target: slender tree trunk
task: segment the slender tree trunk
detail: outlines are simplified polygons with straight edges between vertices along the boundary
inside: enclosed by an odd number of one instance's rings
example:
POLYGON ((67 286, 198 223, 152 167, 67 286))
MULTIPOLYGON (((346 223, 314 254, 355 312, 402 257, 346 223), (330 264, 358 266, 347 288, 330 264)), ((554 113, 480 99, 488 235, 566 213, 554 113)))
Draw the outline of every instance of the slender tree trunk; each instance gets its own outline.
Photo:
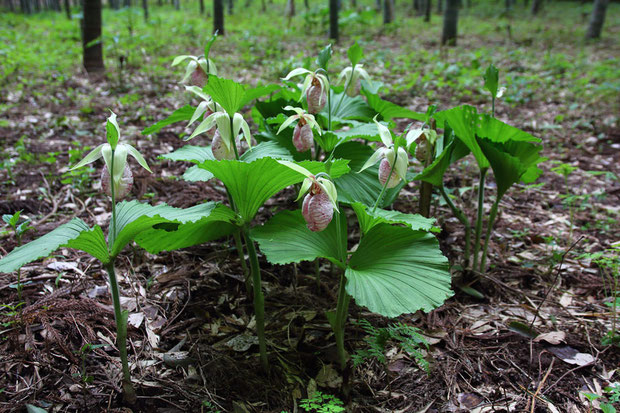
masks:
POLYGON ((8 0, 9 9, 12 14, 15 11, 13 2, 12 0, 8 0))
POLYGON ((426 22, 430 22, 431 20, 431 14, 432 4, 432 0, 426 0, 425 3, 425 14, 424 21, 426 22))
POLYGON ((443 0, 438 0, 437 3, 437 13, 439 14, 443 13, 443 0))
POLYGON ((204 0, 199 0, 199 6, 200 14, 204 16, 205 10, 204 0))
POLYGON ((309 0, 304 0, 304 6, 306 10, 309 10, 310 9, 309 4, 309 0))
POLYGON ((287 0, 286 9, 286 15, 289 19, 289 23, 290 23, 290 19, 295 16, 296 12, 295 8, 295 4, 294 0, 287 0))
POLYGON ((392 22, 393 20, 393 5, 392 0, 383 0, 383 22, 384 24, 388 24, 392 22))
POLYGON ((66 15, 69 20, 73 19, 72 18, 72 16, 70 2, 69 0, 64 0, 64 6, 66 15))
POLYGON ((329 0, 330 23, 329 30, 329 38, 334 39, 337 44, 339 37, 338 13, 338 0, 329 0))
POLYGON ((148 0, 142 0, 143 11, 144 13, 144 18, 145 22, 148 22, 149 16, 148 4, 148 0))
POLYGON ((219 35, 225 35, 224 24, 224 10, 223 0, 213 0, 214 26, 214 33, 218 32, 219 35))
POLYGON ((536 16, 542 7, 542 0, 533 0, 531 10, 531 14, 536 16))
POLYGON ((459 0, 446 0, 446 4, 444 16, 442 37, 441 41, 442 45, 449 45, 454 46, 457 42, 457 30, 458 16, 459 0))
POLYGON ((233 0, 227 0, 228 9, 228 13, 229 15, 233 15, 233 9, 234 7, 233 0))
POLYGON ((606 11, 609 1, 610 0, 595 0, 590 20, 589 26, 586 33, 586 39, 595 39, 600 38, 605 19, 606 11))
POLYGON ((159 7, 163 6, 163 0, 158 0, 158 5, 159 7))
POLYGON ((104 71, 104 65, 102 51, 102 39, 101 41, 102 27, 101 0, 84 0, 83 5, 83 20, 82 24, 83 42, 83 60, 84 66, 88 73, 99 73, 104 71))

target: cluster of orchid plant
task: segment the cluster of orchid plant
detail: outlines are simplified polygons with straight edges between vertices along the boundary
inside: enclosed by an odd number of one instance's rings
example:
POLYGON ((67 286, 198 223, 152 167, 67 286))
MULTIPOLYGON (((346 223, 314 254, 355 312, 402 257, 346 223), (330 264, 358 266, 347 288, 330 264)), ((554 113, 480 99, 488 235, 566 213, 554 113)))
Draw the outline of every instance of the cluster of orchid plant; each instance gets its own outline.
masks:
POLYGON ((208 42, 203 56, 178 56, 172 66, 188 61, 182 81, 199 102, 179 109, 171 116, 144 130, 143 134, 155 133, 173 122, 188 121, 188 127, 200 121, 185 141, 203 134, 212 140, 207 147, 188 145, 162 158, 194 162, 183 178, 191 181, 219 179, 227 189, 228 204, 210 201, 184 210, 165 205, 152 206, 134 201, 116 203, 131 190, 132 174, 127 162, 128 154, 150 171, 145 159, 132 145, 119 142, 120 132, 114 113, 107 121, 107 141, 88 154, 74 169, 103 158, 102 188, 111 198, 112 212, 107 241, 100 226, 90 227, 77 218, 25 246, 17 248, 0 261, 0 272, 11 272, 64 246, 82 250, 99 259, 109 276, 117 326, 117 344, 121 355, 123 394, 128 402, 136 401, 127 356, 127 312, 121 309, 114 265, 117 256, 132 240, 151 253, 178 249, 233 235, 249 294, 253 299, 261 365, 266 371, 269 367, 265 323, 265 305, 257 245, 267 261, 278 265, 323 259, 331 262, 338 269, 338 299, 335 310, 325 312, 334 333, 342 370, 349 362, 343 338, 350 300, 388 318, 438 307, 451 295, 451 273, 435 236, 434 219, 389 209, 399 192, 410 180, 410 156, 414 156, 425 168, 414 178, 434 185, 464 223, 467 219, 446 193, 441 180, 448 166, 471 152, 485 170, 497 166, 498 195, 493 211, 507 187, 519 180, 535 180, 538 148, 535 138, 487 116, 479 116, 467 106, 441 112, 416 113, 379 98, 377 86, 359 63, 364 53, 356 42, 347 52, 351 65, 341 71, 337 86, 330 85, 328 67, 332 52, 331 45, 320 52, 315 71, 297 67, 283 79, 285 84, 250 87, 216 76, 215 64, 208 58, 215 36, 208 42), (266 201, 288 186, 300 184, 297 211, 281 210, 260 225, 253 225, 257 214, 266 201), (258 130, 253 135, 242 113, 244 106, 266 95, 279 106, 256 104, 258 130), (408 128, 400 135, 392 135, 393 115, 425 122, 421 128, 408 128), (512 164, 520 160, 518 171, 506 178, 507 168, 499 169, 503 153, 509 153, 512 164), (356 215, 359 239, 354 240, 355 250, 349 250, 349 217, 356 215), (249 148, 241 155, 240 139, 245 139, 249 148), (304 81, 298 86, 289 80, 304 75, 304 81), (442 136, 431 124, 444 129, 442 136))

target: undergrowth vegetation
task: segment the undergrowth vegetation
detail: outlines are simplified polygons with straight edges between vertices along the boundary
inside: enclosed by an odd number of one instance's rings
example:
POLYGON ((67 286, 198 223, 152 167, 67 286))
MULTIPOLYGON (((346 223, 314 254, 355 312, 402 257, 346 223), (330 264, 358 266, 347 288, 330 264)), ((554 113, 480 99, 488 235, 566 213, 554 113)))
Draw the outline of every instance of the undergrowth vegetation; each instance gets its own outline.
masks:
MULTIPOLYGON (((126 407, 153 408, 151 375, 163 365, 205 385, 183 405, 204 411, 282 411, 299 408, 309 412, 342 411, 379 395, 393 408, 432 406, 422 396, 392 397, 392 385, 402 372, 422 387, 441 366, 464 355, 456 334, 471 334, 500 347, 517 334, 541 346, 537 361, 526 355, 515 362, 537 367, 543 381, 530 380, 519 397, 485 394, 486 399, 533 411, 556 359, 541 361, 547 353, 582 369, 607 359, 617 360, 619 279, 617 207, 612 205, 619 183, 613 152, 619 120, 618 40, 607 39, 620 33, 617 5, 610 6, 607 36, 599 43, 583 42, 585 6, 571 8, 556 19, 561 4, 548 4, 544 19, 533 19, 519 6, 496 14, 485 2, 461 10, 459 48, 439 48, 440 27, 403 12, 396 22, 383 26, 370 3, 342 11, 340 27, 346 39, 333 46, 325 40, 327 9, 315 3, 289 19, 280 2, 270 3, 266 13, 257 1, 227 17, 227 36, 210 36, 211 21, 188 8, 153 7, 147 23, 137 8, 104 11, 103 43, 107 69, 105 78, 86 79, 80 68, 79 22, 51 12, 27 16, 0 13, 0 86, 7 93, 0 103, 0 129, 10 137, 0 156, 2 189, 7 191, 4 238, 15 241, 1 250, 0 273, 11 274, 1 314, 0 350, 27 340, 27 358, 39 340, 59 340, 46 298, 62 293, 65 271, 85 273, 61 259, 87 253, 88 275, 105 271, 113 310, 114 338, 79 331, 79 347, 60 346, 73 366, 71 376, 84 395, 105 381, 126 407), (266 387, 271 378, 285 397, 247 400, 247 406, 209 394, 199 357, 224 345, 244 354, 266 387), (209 276, 187 280, 187 295, 175 303, 175 314, 157 328, 142 307, 158 287, 158 275, 184 272, 179 250, 189 251, 198 268, 209 268, 209 276), (580 324, 569 339, 548 303, 554 294, 565 312, 581 293, 590 295, 571 321, 598 305, 596 334, 580 324), (28 265, 53 253, 61 273, 40 292, 28 265), (597 292, 562 277, 566 266, 583 266, 597 292), (197 282, 214 282, 218 293, 194 309, 197 282), (53 206, 41 220, 16 207, 36 199, 53 206), (103 354, 112 361, 109 376, 94 374, 88 359, 103 354), (573 158, 579 149, 603 163, 590 170, 573 158), (312 291, 312 308, 296 307, 300 292, 312 291), (18 335, 38 319, 45 334, 18 335), (176 343, 166 352, 161 345, 177 324, 176 343), (28 185, 18 172, 40 167, 28 185), (510 304, 497 302, 493 293, 518 296, 510 304), (31 104, 42 113, 14 115, 31 104), (139 327, 147 331, 142 340, 130 339, 139 327), (485 312, 493 312, 498 320, 482 323, 485 312), (527 213, 515 214, 517 201, 527 213), (540 246, 537 257, 526 249, 540 246), (165 270, 155 269, 155 262, 164 262, 165 270), (190 338, 189 351, 179 351, 190 338), (371 384, 386 383, 376 392, 371 384)), ((618 400, 614 372, 603 368, 571 392, 583 406, 612 410, 618 400)), ((15 396, 20 389, 0 380, 0 402, 6 387, 15 396)), ((171 290, 149 312, 163 311, 171 290)), ((461 392, 457 400, 463 410, 472 394, 461 392)), ((553 388, 574 370, 558 373, 553 388)), ((222 362, 243 365, 238 355, 222 362)), ((484 381, 469 371, 471 384, 484 381)), ((104 405, 82 398, 83 406, 104 405)), ((544 396, 549 407, 561 400, 544 396)))

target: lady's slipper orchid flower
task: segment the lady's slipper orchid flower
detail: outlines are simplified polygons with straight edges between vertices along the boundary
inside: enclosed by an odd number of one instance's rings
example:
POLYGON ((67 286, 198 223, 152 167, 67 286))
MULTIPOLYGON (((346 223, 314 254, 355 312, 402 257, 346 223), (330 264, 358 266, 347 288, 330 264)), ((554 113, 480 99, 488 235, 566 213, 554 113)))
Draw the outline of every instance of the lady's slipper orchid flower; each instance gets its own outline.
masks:
POLYGON ((326 75, 308 70, 303 68, 296 68, 289 73, 283 80, 288 80, 295 76, 306 75, 306 77, 302 86, 300 101, 305 94, 308 105, 308 112, 312 114, 319 113, 324 107, 327 101, 327 93, 329 89, 329 82, 326 75))
POLYGON ((300 152, 304 152, 308 150, 312 147, 313 139, 313 135, 312 128, 316 129, 320 136, 321 130, 313 115, 306 113, 303 109, 290 106, 286 106, 283 110, 291 111, 295 111, 297 115, 292 115, 284 121, 277 132, 278 134, 287 127, 297 120, 298 120, 293 133, 293 143, 296 149, 300 152))
POLYGON ((435 130, 429 129, 412 129, 407 133, 406 137, 407 147, 409 148, 414 142, 416 143, 415 152, 415 156, 418 161, 423 163, 426 162, 427 158, 429 154, 429 150, 433 147, 437 138, 437 134, 435 130))
POLYGON ((402 180, 406 180, 406 175, 408 164, 408 158, 407 153, 403 147, 395 148, 390 131, 386 126, 377 122, 375 117, 374 121, 377 126, 381 140, 385 146, 378 149, 374 153, 363 166, 358 173, 374 165, 381 160, 379 167, 378 176, 380 182, 385 185, 387 181, 387 188, 394 188, 402 180))
POLYGON ((232 120, 232 126, 230 116, 224 110, 213 113, 203 120, 189 137, 185 139, 186 141, 192 139, 199 134, 207 132, 215 126, 217 127, 212 143, 212 150, 215 158, 219 160, 224 159, 230 159, 230 153, 234 153, 233 145, 237 145, 237 141, 240 133, 242 133, 251 148, 251 136, 249 126, 241 114, 235 113, 232 120), (219 140, 215 139, 219 135, 219 140))
POLYGON ((348 96, 352 97, 358 94, 360 86, 359 81, 360 78, 370 80, 368 73, 363 69, 361 64, 359 64, 354 67, 350 66, 342 70, 337 80, 337 84, 343 84, 348 88, 344 91, 348 96))
POLYGON ((107 122, 107 137, 108 143, 99 145, 77 164, 69 169, 72 170, 91 163, 103 157, 105 164, 102 174, 102 189, 111 197, 110 182, 111 180, 114 187, 115 198, 120 199, 127 195, 131 187, 133 181, 131 171, 127 164, 127 155, 134 157, 143 168, 152 173, 143 156, 131 145, 124 143, 119 143, 120 137, 120 131, 116 119, 116 114, 112 113, 107 122), (111 178, 109 172, 112 171, 111 178))
POLYGON ((278 162, 306 176, 303 182, 298 196, 296 201, 306 194, 302 206, 302 214, 307 224, 308 229, 314 232, 319 232, 324 230, 329 224, 333 217, 334 210, 338 211, 337 202, 337 192, 335 186, 331 180, 322 173, 316 176, 306 169, 292 162, 282 160, 278 162))
POLYGON ((203 56, 199 57, 190 55, 182 55, 176 57, 171 66, 175 66, 186 60, 189 60, 183 79, 182 77, 181 83, 185 83, 189 79, 191 84, 201 88, 205 86, 208 80, 208 75, 210 74, 217 75, 217 70, 215 65, 211 59, 206 60, 203 56))

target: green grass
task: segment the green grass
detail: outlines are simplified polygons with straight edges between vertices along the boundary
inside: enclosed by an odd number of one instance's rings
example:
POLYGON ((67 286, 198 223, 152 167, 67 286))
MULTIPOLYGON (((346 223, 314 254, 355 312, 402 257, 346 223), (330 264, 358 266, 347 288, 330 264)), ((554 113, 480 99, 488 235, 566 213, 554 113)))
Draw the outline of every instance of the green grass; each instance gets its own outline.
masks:
MULTIPOLYGON (((532 18, 520 2, 510 13, 504 13, 503 2, 481 1, 474 8, 461 10, 459 24, 459 44, 457 48, 441 49, 439 45, 442 17, 434 13, 430 24, 425 23, 404 6, 397 12, 397 21, 388 27, 382 25, 381 16, 372 9, 373 1, 358 1, 358 11, 344 9, 341 14, 342 47, 337 46, 332 68, 338 70, 346 64, 344 49, 354 40, 358 40, 366 52, 365 67, 377 78, 381 78, 397 92, 427 97, 430 101, 449 92, 453 101, 486 100, 480 93, 482 72, 491 61, 501 69, 502 83, 509 88, 504 101, 514 106, 526 105, 544 95, 546 99, 579 102, 584 104, 603 103, 617 105, 616 97, 620 90, 620 4, 610 4, 602 41, 588 43, 583 39, 590 5, 568 3, 548 4, 540 17, 532 18)), ((212 52, 222 75, 254 83, 260 80, 274 82, 292 68, 301 65, 312 66, 316 50, 327 43, 327 2, 312 2, 308 12, 298 0, 297 16, 290 20, 284 16, 284 0, 276 0, 265 13, 260 12, 260 1, 254 0, 250 6, 237 2, 234 16, 225 15, 227 35, 216 42, 212 52)), ((199 53, 212 28, 212 18, 199 16, 197 2, 187 2, 179 12, 168 5, 161 7, 151 5, 149 22, 145 24, 140 8, 114 10, 104 9, 104 54, 109 78, 117 78, 119 56, 127 58, 129 72, 135 78, 156 83, 161 79, 173 79, 178 73, 170 68, 171 57, 180 54, 199 53)), ((0 87, 35 94, 40 85, 61 84, 81 70, 81 47, 78 20, 67 21, 63 13, 46 12, 28 16, 8 13, 0 14, 0 87)))

